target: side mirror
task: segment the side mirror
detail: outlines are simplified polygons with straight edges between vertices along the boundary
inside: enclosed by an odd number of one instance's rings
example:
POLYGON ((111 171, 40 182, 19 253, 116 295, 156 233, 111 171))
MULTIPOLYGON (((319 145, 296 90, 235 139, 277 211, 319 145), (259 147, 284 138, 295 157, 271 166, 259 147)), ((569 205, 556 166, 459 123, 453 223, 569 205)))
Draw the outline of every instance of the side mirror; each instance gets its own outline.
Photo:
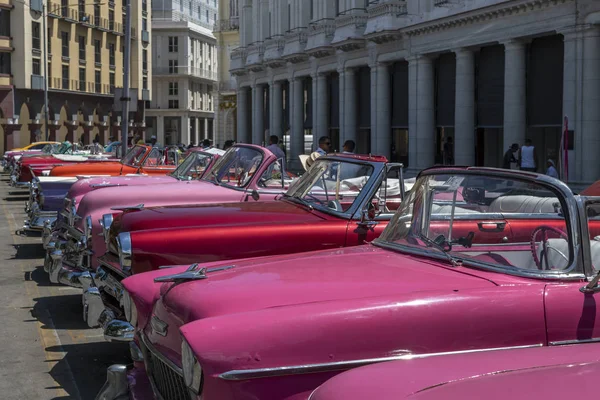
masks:
POLYGON ((256 190, 252 190, 251 195, 251 196, 254 201, 258 201, 260 199, 260 195, 259 194, 256 190))
POLYGON ((363 209, 361 213, 361 218, 357 225, 372 230, 379 223, 374 219, 379 215, 377 208, 370 202, 366 209, 363 209))

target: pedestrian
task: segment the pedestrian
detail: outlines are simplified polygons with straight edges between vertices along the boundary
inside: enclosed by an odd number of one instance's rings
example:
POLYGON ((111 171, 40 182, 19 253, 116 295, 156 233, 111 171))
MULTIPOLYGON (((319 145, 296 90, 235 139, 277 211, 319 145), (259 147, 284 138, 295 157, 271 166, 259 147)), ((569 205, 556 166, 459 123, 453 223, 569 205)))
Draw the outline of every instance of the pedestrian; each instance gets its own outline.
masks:
POLYGON ((525 145, 521 147, 519 161, 520 169, 525 171, 536 172, 537 170, 537 156, 535 148, 532 144, 531 139, 525 139, 525 145))
POLYGON ((275 155, 278 159, 282 159, 285 164, 285 154, 283 151, 279 146, 279 137, 276 135, 271 135, 269 138, 269 146, 266 147, 269 151, 275 155))
POLYGON ((548 159, 547 162, 547 168, 546 175, 550 176, 554 178, 559 178, 558 172, 555 167, 554 161, 552 159, 548 159))
POLYGON ((502 168, 507 169, 512 169, 512 165, 513 163, 517 164, 517 158, 515 157, 515 153, 519 151, 519 146, 517 143, 513 143, 505 153, 503 159, 503 164, 502 168))
POLYGON ((356 145, 354 141, 352 140, 348 140, 344 142, 342 154, 354 154, 354 152, 356 145))
POLYGON ((228 140, 224 142, 223 150, 227 150, 235 144, 234 140, 228 140))
POLYGON ((207 149, 211 147, 210 139, 204 139, 202 143, 202 147, 203 149, 207 149))
POLYGON ((320 155, 325 155, 331 151, 331 141, 330 137, 326 136, 323 136, 319 138, 319 143, 318 141, 319 148, 317 148, 316 152, 320 155))
POLYGON ((453 137, 449 136, 444 144, 443 148, 444 164, 447 165, 454 165, 454 148, 453 137))
POLYGON ((152 137, 151 135, 150 145, 153 147, 160 147, 159 143, 157 142, 157 138, 154 134, 152 137))
POLYGON ((99 141, 100 141, 99 136, 97 134, 93 140, 93 144, 91 150, 91 154, 97 155, 102 153, 104 149, 103 148, 100 144, 99 141))

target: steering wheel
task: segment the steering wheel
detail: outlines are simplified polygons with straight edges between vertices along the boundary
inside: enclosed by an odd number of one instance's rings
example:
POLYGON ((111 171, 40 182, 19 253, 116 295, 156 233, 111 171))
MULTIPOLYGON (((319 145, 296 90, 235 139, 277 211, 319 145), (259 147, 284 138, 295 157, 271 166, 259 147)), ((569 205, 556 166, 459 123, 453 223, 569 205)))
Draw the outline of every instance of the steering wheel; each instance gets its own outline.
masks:
POLYGON ((552 232, 564 239, 568 241, 568 235, 559 229, 547 225, 543 225, 536 228, 532 233, 530 241, 531 251, 534 261, 539 270, 543 270, 543 260, 545 257, 546 265, 546 270, 550 269, 548 258, 548 251, 553 250, 568 262, 569 260, 568 256, 559 250, 553 247, 548 245, 548 232, 552 232), (541 232, 542 234, 542 252, 538 258, 537 251, 536 239, 541 232))

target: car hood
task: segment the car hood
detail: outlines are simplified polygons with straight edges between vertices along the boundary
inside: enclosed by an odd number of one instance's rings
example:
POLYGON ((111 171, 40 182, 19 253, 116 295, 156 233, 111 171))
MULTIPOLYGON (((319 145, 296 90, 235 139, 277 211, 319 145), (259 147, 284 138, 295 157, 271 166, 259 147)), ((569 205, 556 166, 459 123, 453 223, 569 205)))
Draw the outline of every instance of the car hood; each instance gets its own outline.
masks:
POLYGON ((117 187, 111 187, 91 192, 87 194, 82 198, 77 210, 78 215, 84 217, 102 209, 109 213, 111 208, 118 207, 128 207, 143 204, 148 207, 169 204, 175 205, 180 204, 193 204, 205 202, 231 201, 242 198, 242 192, 215 185, 208 181, 194 181, 167 183, 152 185, 117 187))
POLYGON ((140 175, 126 175, 122 176, 109 176, 93 177, 81 179, 75 184, 74 184, 69 193, 69 198, 74 198, 79 197, 91 191, 102 188, 129 186, 136 186, 166 183, 174 183, 178 181, 174 178, 167 175, 158 175, 154 176, 140 175))
POLYGON ((179 228, 207 225, 223 226, 244 225, 265 223, 298 222, 312 223, 322 219, 318 213, 311 213, 304 208, 285 201, 262 201, 258 202, 251 201, 247 202, 214 203, 176 206, 164 206, 152 207, 137 211, 128 212, 121 215, 118 222, 120 231, 128 232, 151 229, 179 228))
POLYGON ((166 293, 160 304, 170 311, 180 325, 204 318, 268 308, 327 301, 379 297, 390 295, 396 296, 413 292, 478 288, 493 286, 493 282, 474 275, 453 271, 439 266, 438 262, 405 254, 400 254, 368 245, 331 251, 327 251, 272 257, 241 262, 232 261, 223 265, 236 265, 231 269, 220 272, 208 272, 208 279, 183 283, 171 288, 171 283, 162 284, 161 292, 166 293))
POLYGON ((321 385, 311 396, 311 400, 362 400, 366 398, 374 398, 380 400, 398 400, 405 399, 428 400, 453 399, 474 399, 478 398, 523 400, 549 398, 566 398, 591 395, 597 391, 594 384, 595 379, 600 372, 600 344, 582 344, 581 345, 490 351, 467 354, 458 354, 420 359, 412 359, 376 364, 348 371, 333 378, 321 385))

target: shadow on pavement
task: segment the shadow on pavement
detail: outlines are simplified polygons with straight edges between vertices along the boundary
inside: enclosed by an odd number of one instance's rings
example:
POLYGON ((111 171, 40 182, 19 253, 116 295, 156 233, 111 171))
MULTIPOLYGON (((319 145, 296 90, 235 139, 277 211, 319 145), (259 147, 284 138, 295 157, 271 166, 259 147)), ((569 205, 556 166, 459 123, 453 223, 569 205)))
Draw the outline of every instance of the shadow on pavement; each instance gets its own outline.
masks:
POLYGON ((31 260, 36 259, 44 259, 46 252, 40 243, 26 243, 24 244, 13 244, 14 249, 15 247, 16 252, 11 259, 31 260))
POLYGON ((87 325, 83 318, 82 292, 74 294, 34 298, 35 304, 31 312, 32 316, 37 319, 43 324, 42 329, 71 330, 85 330, 90 329, 87 325))
POLYGON ((51 283, 50 281, 48 273, 44 270, 43 266, 39 266, 31 271, 25 272, 24 277, 24 281, 33 281, 37 283, 37 286, 44 287, 51 286, 55 286, 59 287, 63 285, 51 283))
POLYGON ((29 196, 28 195, 24 195, 20 194, 18 196, 8 197, 7 197, 2 200, 9 202, 25 202, 29 200, 29 196))
MULTIPOLYGON (((113 364, 126 364, 130 363, 128 344, 122 343, 97 342, 93 343, 87 343, 47 347, 46 351, 50 356, 55 352, 58 360, 64 353, 64 356, 49 372, 55 381, 69 394, 71 399, 79 398, 83 400, 94 399, 96 395, 106 380, 106 368, 113 364)), ((58 397, 61 399, 66 397, 58 397)))

